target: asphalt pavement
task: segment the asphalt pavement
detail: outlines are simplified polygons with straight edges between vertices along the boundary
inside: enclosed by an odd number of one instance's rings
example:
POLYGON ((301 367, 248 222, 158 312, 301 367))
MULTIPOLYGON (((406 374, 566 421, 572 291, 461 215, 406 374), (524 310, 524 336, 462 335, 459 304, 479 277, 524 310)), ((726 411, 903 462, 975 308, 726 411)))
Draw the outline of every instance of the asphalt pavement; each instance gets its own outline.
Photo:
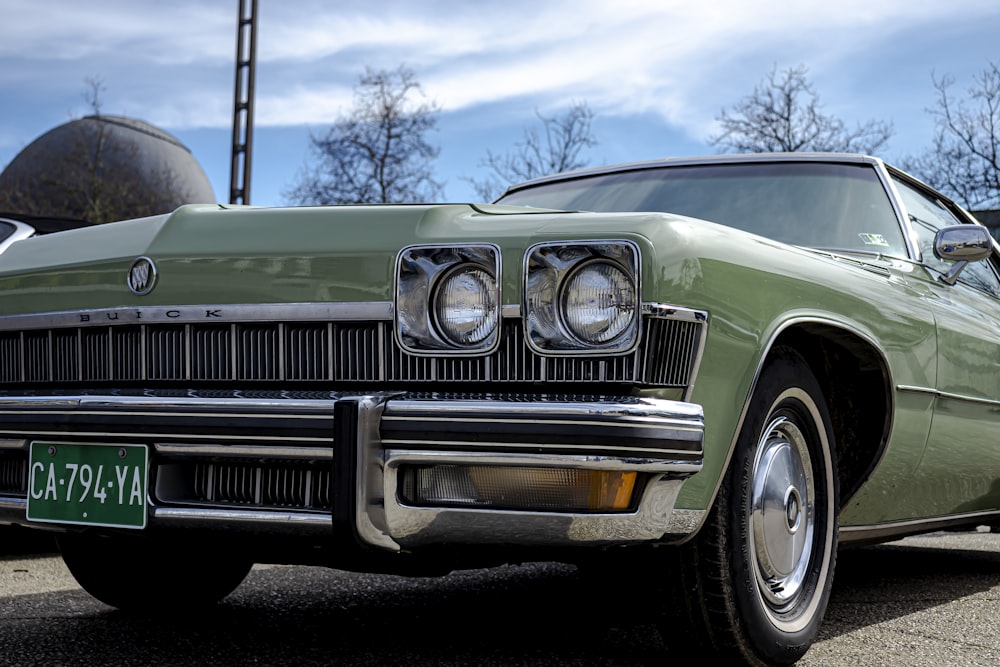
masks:
MULTIPOLYGON (((626 572, 613 592, 591 592, 573 567, 548 563, 477 570, 428 579, 356 574, 313 567, 257 566, 239 589, 210 613, 171 618, 142 618, 120 613, 92 599, 75 584, 58 557, 48 553, 12 553, 8 543, 0 556, 0 665, 275 665, 640 665, 672 664, 652 622, 637 603, 647 592, 642 580, 631 580, 626 572)), ((943 533, 842 552, 828 614, 817 643, 799 664, 807 666, 908 666, 1000 665, 1000 535, 982 532, 943 533)))

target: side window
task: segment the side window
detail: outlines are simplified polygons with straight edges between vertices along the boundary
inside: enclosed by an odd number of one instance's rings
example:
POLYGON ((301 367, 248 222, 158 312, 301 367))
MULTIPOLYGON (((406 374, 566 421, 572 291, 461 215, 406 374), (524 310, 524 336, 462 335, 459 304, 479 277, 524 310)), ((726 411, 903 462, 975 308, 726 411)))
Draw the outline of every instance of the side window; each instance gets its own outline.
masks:
MULTIPOLYGON (((906 209, 921 248, 924 264, 941 273, 950 271, 951 263, 941 260, 934 254, 934 240, 936 232, 944 227, 962 224, 966 221, 960 220, 939 201, 926 192, 917 189, 898 179, 894 179, 894 183, 906 209)), ((979 262, 970 263, 959 276, 960 282, 985 292, 1000 299, 1000 284, 990 259, 979 262)))
POLYGON ((14 232, 15 228, 14 226, 6 222, 0 221, 0 241, 2 241, 9 236, 14 232))

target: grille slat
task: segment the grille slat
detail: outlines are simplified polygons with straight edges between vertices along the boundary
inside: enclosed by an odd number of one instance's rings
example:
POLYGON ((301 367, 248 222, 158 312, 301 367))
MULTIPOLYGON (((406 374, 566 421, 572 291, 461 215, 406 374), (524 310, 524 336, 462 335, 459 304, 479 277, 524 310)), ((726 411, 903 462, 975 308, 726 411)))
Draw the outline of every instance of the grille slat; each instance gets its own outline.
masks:
POLYGON ((19 495, 26 492, 27 486, 28 457, 26 452, 20 451, 8 451, 0 450, 0 493, 14 493, 19 495))
POLYGON ((200 462, 183 465, 172 464, 182 472, 174 474, 191 475, 192 486, 178 485, 165 499, 172 503, 192 503, 199 504, 251 506, 266 508, 329 510, 331 506, 330 496, 331 474, 330 470, 307 464, 276 460, 264 465, 239 461, 224 461, 200 462))
POLYGON ((478 383, 553 382, 557 383, 588 382, 634 383, 653 386, 680 387, 688 386, 703 326, 700 322, 649 317, 645 318, 641 349, 617 356, 544 357, 527 348, 519 320, 505 320, 499 350, 485 357, 418 356, 405 353, 395 342, 390 322, 183 324, 130 324, 0 333, 0 386, 23 383, 64 385, 98 382, 245 382, 276 383, 322 381, 365 383, 388 382, 463 382, 478 383))
POLYGON ((20 334, 16 334, 6 336, 0 339, 0 383, 15 383, 22 380, 21 373, 21 361, 23 357, 20 334))

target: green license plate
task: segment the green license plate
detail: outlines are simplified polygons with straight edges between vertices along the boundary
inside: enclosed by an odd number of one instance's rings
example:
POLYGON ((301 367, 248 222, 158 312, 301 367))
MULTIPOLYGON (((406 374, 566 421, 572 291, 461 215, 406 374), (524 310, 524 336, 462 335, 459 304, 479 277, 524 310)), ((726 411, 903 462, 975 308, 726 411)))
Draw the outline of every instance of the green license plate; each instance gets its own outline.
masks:
POLYGON ((30 457, 27 517, 29 521, 145 529, 147 516, 148 448, 144 445, 75 444, 32 442, 30 450, 30 457))

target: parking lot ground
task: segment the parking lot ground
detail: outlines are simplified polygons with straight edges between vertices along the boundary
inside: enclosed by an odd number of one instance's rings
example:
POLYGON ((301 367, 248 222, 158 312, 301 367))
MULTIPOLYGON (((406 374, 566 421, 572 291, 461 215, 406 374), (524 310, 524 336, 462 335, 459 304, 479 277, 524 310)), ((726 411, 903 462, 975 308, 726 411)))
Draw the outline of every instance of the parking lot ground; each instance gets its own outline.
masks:
POLYGON ((908 538, 890 544, 841 551, 832 597, 819 639, 799 665, 813 666, 850 665, 890 666, 949 665, 1000 666, 1000 534, 985 532, 948 532, 908 538))
MULTIPOLYGON (((630 613, 610 614, 607 597, 591 593, 573 567, 544 563, 455 573, 446 577, 426 579, 354 574, 317 567, 257 566, 244 584, 213 613, 193 618, 143 619, 119 613, 91 598, 78 587, 57 555, 43 549, 39 554, 0 552, 0 664, 123 665, 257 664, 438 666, 445 665, 670 665, 652 621, 627 601, 643 591, 641 582, 624 579, 614 595, 630 613)), ((888 544, 842 551, 829 609, 818 641, 799 664, 808 667, 923 667, 1000 665, 1000 534, 966 531, 909 538, 888 544)))

